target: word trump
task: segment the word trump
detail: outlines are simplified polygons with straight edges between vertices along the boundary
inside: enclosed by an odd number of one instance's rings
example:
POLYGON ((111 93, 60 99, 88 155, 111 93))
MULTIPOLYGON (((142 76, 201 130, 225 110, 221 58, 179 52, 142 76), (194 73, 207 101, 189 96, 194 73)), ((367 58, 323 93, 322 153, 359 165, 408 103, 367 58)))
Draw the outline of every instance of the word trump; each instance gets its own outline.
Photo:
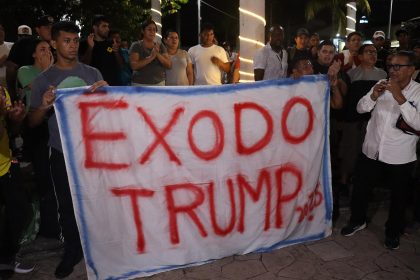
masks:
POLYGON ((328 127, 329 91, 327 79, 322 76, 309 76, 298 80, 263 81, 254 83, 214 87, 207 86, 187 87, 107 87, 93 94, 84 94, 84 88, 59 90, 54 105, 60 132, 75 212, 86 261, 89 279, 129 279, 198 264, 236 254, 269 251, 296 243, 321 239, 331 234, 331 182, 329 158, 328 127))
MULTIPOLYGON (((227 178, 226 183, 229 194, 230 212, 228 225, 224 228, 220 226, 217 220, 217 210, 215 204, 215 189, 214 182, 209 182, 206 187, 199 186, 189 183, 164 186, 165 192, 169 229, 170 241, 173 245, 180 243, 178 223, 177 220, 179 215, 184 215, 188 216, 197 228, 200 235, 204 238, 208 236, 208 231, 201 220, 195 210, 202 205, 206 196, 208 196, 209 206, 208 210, 210 218, 212 232, 216 235, 221 236, 225 236, 232 233, 237 223, 236 231, 242 234, 245 230, 245 219, 246 195, 254 202, 258 202, 262 196, 262 191, 265 186, 265 200, 265 217, 261 217, 264 221, 264 231, 270 230, 271 224, 271 206, 273 187, 276 191, 275 200, 275 228, 281 228, 283 224, 282 208, 284 204, 291 201, 296 198, 302 187, 302 175, 298 168, 291 164, 286 164, 274 170, 274 174, 275 182, 271 183, 272 179, 267 169, 260 170, 257 186, 254 188, 243 174, 239 174, 233 178, 227 178), (189 204, 178 204, 174 195, 175 192, 190 192, 194 198, 189 204), (291 192, 285 193, 283 176, 288 173, 296 178, 296 184, 291 192), (236 186, 239 198, 239 205, 236 204, 234 184, 236 186)), ((143 224, 139 206, 141 199, 150 199, 157 193, 151 189, 127 187, 128 188, 112 188, 111 191, 115 196, 122 197, 126 197, 130 202, 132 208, 134 221, 137 233, 137 249, 139 253, 144 253, 146 242, 143 231, 143 224)), ((309 210, 307 203, 302 210, 302 207, 297 207, 295 212, 300 212, 299 223, 303 220, 308 211, 312 211, 316 207, 320 205, 322 201, 322 195, 318 190, 314 190, 314 193, 309 195, 309 210), (318 196, 314 200, 314 194, 318 196)), ((312 215, 309 219, 313 219, 312 215)))

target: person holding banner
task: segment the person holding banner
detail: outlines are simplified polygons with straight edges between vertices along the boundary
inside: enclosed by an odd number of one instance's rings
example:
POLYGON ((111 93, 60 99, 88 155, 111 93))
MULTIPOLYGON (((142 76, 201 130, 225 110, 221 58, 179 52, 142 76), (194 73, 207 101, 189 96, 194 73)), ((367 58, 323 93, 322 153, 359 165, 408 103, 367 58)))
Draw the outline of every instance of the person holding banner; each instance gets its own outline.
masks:
POLYGON ((90 85, 88 91, 94 92, 99 87, 109 85, 103 79, 101 73, 95 68, 78 62, 79 34, 80 30, 74 23, 66 21, 62 21, 54 24, 52 28, 52 46, 56 49, 57 57, 56 63, 39 75, 32 83, 31 102, 31 106, 28 118, 29 126, 34 127, 40 125, 46 119, 48 119, 50 158, 50 167, 55 191, 57 198, 60 217, 60 224, 62 228, 62 233, 64 237, 64 254, 61 261, 57 267, 55 273, 56 278, 63 278, 72 273, 74 265, 80 262, 83 254, 78 230, 75 218, 70 190, 58 126, 56 117, 54 113, 53 104, 55 100, 55 92, 57 88, 76 87, 90 85))
POLYGON ((419 138, 420 122, 420 84, 412 80, 411 77, 415 70, 413 52, 400 51, 392 59, 388 66, 390 75, 389 80, 382 79, 357 103, 357 113, 371 112, 371 117, 368 123, 361 156, 356 167, 354 185, 351 204, 351 215, 349 223, 340 231, 343 236, 351 236, 367 226, 367 219, 366 215, 370 193, 381 177, 386 175, 391 189, 391 193, 388 219, 385 226, 385 239, 384 246, 389 249, 394 250, 399 248, 400 240, 399 238, 404 229, 404 219, 408 196, 410 192, 412 172, 416 162, 416 144, 419 138), (401 118, 413 132, 408 131, 399 126, 397 121, 401 118))

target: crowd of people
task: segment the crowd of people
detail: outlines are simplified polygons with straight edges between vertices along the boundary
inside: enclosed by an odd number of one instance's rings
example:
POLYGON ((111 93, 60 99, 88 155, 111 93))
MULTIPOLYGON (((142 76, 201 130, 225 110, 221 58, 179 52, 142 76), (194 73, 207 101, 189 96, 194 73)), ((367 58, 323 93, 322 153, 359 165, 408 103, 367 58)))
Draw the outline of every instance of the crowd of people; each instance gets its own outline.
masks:
MULTIPOLYGON (((38 235, 64 240, 64 254, 54 273, 57 278, 63 278, 72 273, 74 266, 84 257, 73 208, 58 126, 53 106, 56 88, 90 86, 91 92, 102 86, 173 86, 218 85, 240 82, 240 56, 227 41, 218 46, 213 25, 206 23, 201 25, 200 42, 187 51, 180 48, 179 34, 169 28, 160 42, 156 36, 158 28, 154 20, 148 19, 141 24, 141 37, 129 46, 116 29, 110 29, 110 21, 104 15, 97 15, 92 19, 91 32, 83 41, 79 37, 79 27, 68 21, 55 22, 53 17, 46 15, 38 19, 35 26, 36 36, 27 24, 18 27, 18 40, 14 43, 5 42, 4 23, 0 23, 0 203, 4 207, 4 226, 0 236, 0 270, 11 270, 22 274, 34 269, 17 259, 21 235, 31 217, 28 194, 21 181, 20 168, 25 161, 31 161, 39 201, 40 221, 38 235)), ((415 185, 416 148, 420 127, 420 112, 416 110, 420 103, 420 44, 415 44, 408 31, 401 29, 396 32, 400 47, 391 49, 382 30, 374 32, 371 43, 363 44, 363 35, 356 31, 347 36, 345 50, 339 53, 333 42, 321 39, 319 35, 304 28, 298 28, 292 47, 285 47, 283 26, 273 25, 269 30, 269 42, 256 52, 253 61, 255 81, 290 78, 298 79, 305 75, 326 74, 330 83, 330 137, 333 192, 333 222, 339 217, 340 193, 352 189, 351 216, 348 224, 340 233, 350 236, 366 227, 368 219, 366 215, 371 189, 386 182, 391 191, 389 215, 386 227, 384 245, 390 249, 398 249, 400 234, 404 232, 404 218, 410 195, 415 185)), ((414 217, 420 223, 420 195, 418 189, 414 217)))

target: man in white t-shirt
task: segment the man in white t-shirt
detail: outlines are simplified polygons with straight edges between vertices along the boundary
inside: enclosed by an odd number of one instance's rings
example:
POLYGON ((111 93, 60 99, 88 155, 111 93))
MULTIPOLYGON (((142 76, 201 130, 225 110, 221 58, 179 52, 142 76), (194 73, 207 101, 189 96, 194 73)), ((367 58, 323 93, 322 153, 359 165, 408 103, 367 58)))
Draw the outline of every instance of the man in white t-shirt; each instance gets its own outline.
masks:
POLYGON ((287 51, 283 48, 284 32, 283 27, 279 25, 275 25, 270 28, 270 41, 262 48, 257 51, 254 57, 254 77, 255 81, 276 79, 283 78, 287 77, 288 58, 287 51))
POLYGON ((230 73, 230 65, 225 50, 221 47, 214 44, 214 26, 208 23, 203 23, 200 33, 200 44, 190 48, 188 52, 191 57, 194 70, 194 85, 221 85, 222 72, 230 73))
POLYGON ((0 22, 0 86, 2 86, 6 87, 6 68, 5 64, 11 48, 13 44, 14 43, 6 42, 4 41, 5 37, 5 33, 3 25, 0 22))

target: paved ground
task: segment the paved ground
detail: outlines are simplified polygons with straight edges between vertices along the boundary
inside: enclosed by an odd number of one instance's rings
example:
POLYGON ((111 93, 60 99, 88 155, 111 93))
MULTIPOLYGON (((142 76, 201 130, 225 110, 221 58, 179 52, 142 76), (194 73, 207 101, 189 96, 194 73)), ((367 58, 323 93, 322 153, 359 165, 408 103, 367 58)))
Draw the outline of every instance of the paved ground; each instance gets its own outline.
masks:
MULTIPOLYGON (((161 280, 230 279, 235 280, 244 279, 261 280, 282 279, 333 280, 337 279, 350 280, 356 279, 371 280, 379 279, 394 280, 406 279, 415 280, 420 280, 420 231, 407 235, 402 236, 400 249, 395 251, 386 250, 383 246, 383 226, 386 219, 386 212, 384 206, 376 210, 369 227, 351 237, 344 237, 339 234, 339 230, 348 217, 348 210, 343 210, 332 236, 320 241, 291 246, 268 253, 228 257, 202 266, 180 269, 144 278, 150 280, 161 280)), ((57 246, 50 241, 40 240, 37 244, 33 244, 23 252, 27 260, 34 262, 38 266, 32 273, 25 275, 2 275, 0 279, 12 279, 19 280, 40 279, 44 280, 55 279, 53 274, 61 253, 61 249, 45 250, 45 246, 57 246)), ((65 279, 87 279, 84 263, 76 265, 75 272, 65 279)))

